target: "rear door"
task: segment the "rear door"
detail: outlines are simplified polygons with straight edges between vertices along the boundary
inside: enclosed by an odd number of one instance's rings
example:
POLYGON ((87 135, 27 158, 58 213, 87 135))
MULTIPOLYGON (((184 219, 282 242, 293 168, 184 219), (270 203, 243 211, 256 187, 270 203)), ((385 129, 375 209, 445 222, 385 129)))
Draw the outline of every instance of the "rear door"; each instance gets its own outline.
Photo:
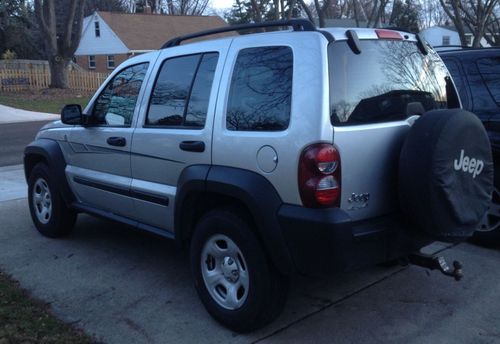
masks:
POLYGON ((131 168, 133 178, 131 188, 133 194, 137 218, 142 222, 169 231, 173 231, 173 209, 178 179, 183 170, 190 165, 201 164, 211 164, 213 116, 215 112, 218 85, 230 40, 205 43, 198 43, 194 47, 189 45, 166 49, 162 51, 154 70, 155 80, 146 91, 147 95, 132 142, 131 168))
POLYGON ((375 39, 376 35, 373 39, 360 39, 361 53, 356 55, 349 47, 346 41, 339 41, 329 44, 329 72, 331 119, 334 129, 334 143, 338 148, 341 156, 342 184, 341 207, 347 210, 354 220, 383 215, 396 210, 398 206, 397 179, 399 154, 413 115, 436 108, 446 108, 446 68, 435 52, 431 52, 426 56, 421 53, 414 42, 406 40, 394 40, 375 39))

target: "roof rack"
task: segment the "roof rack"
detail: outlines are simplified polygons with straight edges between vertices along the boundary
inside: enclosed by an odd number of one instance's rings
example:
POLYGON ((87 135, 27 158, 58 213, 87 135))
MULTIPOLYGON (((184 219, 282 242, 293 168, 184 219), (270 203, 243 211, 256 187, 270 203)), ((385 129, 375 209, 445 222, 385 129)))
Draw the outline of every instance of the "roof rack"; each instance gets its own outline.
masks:
POLYGON ((292 19, 288 20, 272 21, 258 23, 233 25, 189 34, 171 39, 164 44, 161 49, 177 46, 183 41, 205 36, 234 31, 238 31, 261 28, 274 27, 292 27, 294 31, 317 31, 317 30, 314 24, 308 20, 304 19, 292 19))

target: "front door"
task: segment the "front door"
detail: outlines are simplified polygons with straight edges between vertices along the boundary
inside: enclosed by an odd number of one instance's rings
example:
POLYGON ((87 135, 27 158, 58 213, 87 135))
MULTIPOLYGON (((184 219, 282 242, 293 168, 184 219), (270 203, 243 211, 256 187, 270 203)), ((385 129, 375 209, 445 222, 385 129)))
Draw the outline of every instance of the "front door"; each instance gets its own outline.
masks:
POLYGON ((79 202, 85 205, 116 214, 128 217, 133 217, 134 209, 133 201, 130 195, 131 176, 130 157, 131 140, 134 127, 133 122, 136 117, 136 106, 149 63, 145 62, 123 68, 107 83, 90 107, 89 125, 74 127, 69 136, 69 151, 66 172, 72 188, 79 202))

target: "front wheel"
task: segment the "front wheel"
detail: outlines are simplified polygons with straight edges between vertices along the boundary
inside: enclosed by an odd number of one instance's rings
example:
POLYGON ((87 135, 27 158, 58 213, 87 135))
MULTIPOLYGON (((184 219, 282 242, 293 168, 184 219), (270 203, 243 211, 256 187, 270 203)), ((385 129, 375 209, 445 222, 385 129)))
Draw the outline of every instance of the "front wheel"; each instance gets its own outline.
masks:
POLYGON ((38 231, 45 236, 56 238, 67 234, 72 230, 77 216, 75 211, 66 207, 60 194, 56 183, 50 173, 49 169, 45 163, 38 163, 33 168, 28 179, 28 197, 30 214, 35 225, 38 231))
POLYGON ((264 326, 276 318, 282 310, 287 297, 288 281, 269 262, 255 234, 248 223, 236 210, 226 209, 219 209, 208 212, 197 224, 191 245, 191 267, 194 277, 196 289, 207 311, 219 322, 230 329, 239 332, 247 332, 264 326))

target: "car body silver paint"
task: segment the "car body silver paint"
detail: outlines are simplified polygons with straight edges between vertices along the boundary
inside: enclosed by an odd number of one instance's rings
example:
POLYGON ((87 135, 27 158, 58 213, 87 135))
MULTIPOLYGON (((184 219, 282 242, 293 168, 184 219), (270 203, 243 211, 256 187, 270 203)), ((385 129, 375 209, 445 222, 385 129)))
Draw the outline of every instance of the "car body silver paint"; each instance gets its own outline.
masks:
MULTIPOLYGON (((101 177, 106 175, 113 176, 118 180, 128 180, 127 190, 130 190, 132 177, 131 168, 130 150, 132 141, 132 136, 137 119, 141 100, 149 77, 158 53, 151 53, 138 56, 123 63, 109 76, 90 101, 84 112, 90 112, 94 101, 114 76, 129 66, 145 62, 149 63, 148 69, 140 89, 131 125, 126 127, 104 125, 94 126, 74 126, 69 133, 68 140, 70 148, 65 157, 67 163, 75 168, 71 177, 89 177, 93 180, 97 180, 101 177), (125 137, 126 143, 125 147, 110 146, 107 142, 108 137, 125 137), (85 171, 85 175, 78 174, 85 171)), ((134 202, 131 197, 103 190, 71 181, 70 186, 73 192, 78 195, 83 203, 121 215, 134 218, 134 202)))
MULTIPOLYGON (((303 149, 312 144, 321 142, 334 143, 341 154, 342 183, 341 206, 355 220, 378 216, 396 210, 397 198, 394 178, 397 171, 397 158, 405 135, 415 118, 410 118, 405 121, 366 125, 332 127, 330 120, 329 80, 327 48, 329 43, 323 35, 317 32, 300 32, 281 31, 277 32, 238 36, 210 41, 192 43, 134 57, 122 63, 98 90, 83 112, 89 112, 97 96, 114 75, 125 67, 148 60, 150 65, 139 96, 132 124, 127 133, 121 128, 89 128, 66 126, 57 121, 44 127, 38 137, 49 137, 59 141, 69 164, 67 174, 71 187, 81 202, 102 202, 103 209, 119 211, 128 217, 171 231, 173 230, 174 199, 179 175, 188 166, 201 163, 235 167, 253 171, 262 175, 270 181, 284 202, 300 205, 297 177, 299 159, 303 149), (289 128, 278 132, 254 132, 230 131, 226 129, 226 107, 233 67, 239 51, 245 47, 288 46, 292 49, 294 58, 291 113, 289 128), (219 51, 219 57, 205 129, 143 128, 151 91, 162 61, 170 57, 213 51, 219 51), (168 198, 170 204, 166 206, 124 196, 118 196, 105 191, 92 191, 78 187, 70 179, 77 175, 103 182, 118 183, 133 190, 168 198), (279 157, 277 167, 267 174, 258 167, 258 150, 265 145, 272 147, 279 157), (123 134, 131 144, 122 149, 115 148, 114 152, 106 151, 102 141, 104 136, 123 134), (206 150, 204 154, 180 151, 177 145, 184 140, 199 140, 205 142, 206 150), (370 194, 366 206, 349 208, 348 199, 353 194, 370 194)), ((353 28, 360 39, 378 39, 375 29, 353 28)), ((345 40, 347 28, 323 28, 337 40, 345 40)), ((414 34, 400 32, 405 41, 416 41, 414 34)))
MULTIPOLYGON (((191 165, 212 163, 212 131, 218 88, 229 46, 229 39, 224 41, 206 42, 195 44, 189 44, 161 51, 158 59, 152 71, 152 77, 146 87, 146 94, 139 112, 137 127, 133 135, 131 162, 132 176, 146 188, 151 187, 150 192, 154 192, 155 185, 163 184, 175 189, 180 175, 185 168, 191 165), (219 55, 209 102, 206 121, 204 128, 200 129, 149 127, 145 125, 150 94, 154 86, 154 81, 164 61, 170 58, 195 54, 205 53, 206 52, 217 52, 219 55), (205 152, 189 152, 181 150, 179 146, 182 141, 202 141, 205 145, 205 152)), ((168 207, 163 207, 150 202, 136 200, 136 206, 141 213, 141 218, 149 224, 158 226, 173 231, 173 219, 175 202, 171 201, 168 207)))
POLYGON ((281 32, 273 34, 245 36, 235 39, 228 54, 228 62, 221 80, 220 90, 214 125, 213 144, 213 164, 239 168, 256 172, 267 178, 275 188, 283 201, 292 204, 301 204, 297 182, 298 164, 300 153, 304 147, 312 143, 322 140, 332 142, 332 126, 328 124, 329 130, 325 131, 321 124, 325 122, 324 114, 329 112, 328 91, 328 83, 324 82, 324 71, 327 64, 326 53, 327 39, 318 32, 281 32), (293 71, 291 114, 289 126, 286 130, 274 132, 250 131, 233 131, 226 129, 226 107, 234 64, 241 49, 268 46, 287 46, 292 49, 294 62, 293 71), (277 153, 279 160, 275 169, 270 173, 265 173, 258 167, 257 156, 259 149, 265 145, 272 147, 277 153))
POLYGON ((338 127, 334 128, 334 142, 341 156, 341 208, 347 211, 353 220, 359 220, 386 214, 397 210, 398 202, 397 179, 399 154, 405 137, 410 127, 409 121, 399 121, 374 124, 338 127), (365 207, 354 207, 348 202, 352 194, 370 194, 365 207))
POLYGON ((131 181, 131 177, 117 176, 116 174, 101 172, 94 169, 89 169, 71 165, 66 166, 65 172, 68 182, 75 196, 79 202, 107 211, 120 215, 128 217, 133 217, 134 211, 133 198, 113 192, 90 186, 81 184, 75 181, 75 178, 81 178, 87 181, 95 182, 102 185, 118 188, 125 191, 130 190, 131 181))

